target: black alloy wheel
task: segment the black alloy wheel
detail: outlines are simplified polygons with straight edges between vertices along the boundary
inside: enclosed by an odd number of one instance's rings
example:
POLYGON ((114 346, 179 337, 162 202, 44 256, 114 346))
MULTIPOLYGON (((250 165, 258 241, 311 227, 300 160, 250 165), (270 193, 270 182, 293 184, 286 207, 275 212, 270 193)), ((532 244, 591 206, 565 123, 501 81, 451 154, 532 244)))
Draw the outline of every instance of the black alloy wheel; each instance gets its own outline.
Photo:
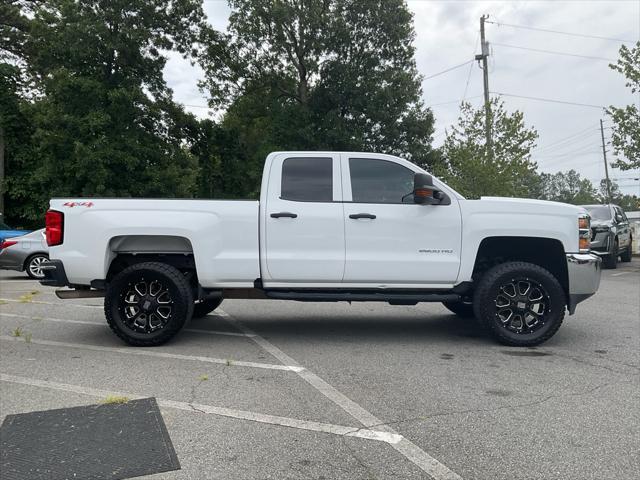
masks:
POLYGON ((473 303, 476 316, 482 325, 501 343, 513 346, 533 346, 543 343, 554 335, 561 325, 565 314, 567 299, 566 294, 559 282, 549 271, 538 265, 525 262, 506 262, 490 269, 480 279, 474 293, 473 303))
POLYGON ((116 335, 132 346, 151 346, 163 344, 177 334, 191 317, 194 309, 193 291, 185 275, 173 266, 157 262, 145 262, 128 267, 116 275, 109 284, 105 296, 105 314, 109 325, 116 335))

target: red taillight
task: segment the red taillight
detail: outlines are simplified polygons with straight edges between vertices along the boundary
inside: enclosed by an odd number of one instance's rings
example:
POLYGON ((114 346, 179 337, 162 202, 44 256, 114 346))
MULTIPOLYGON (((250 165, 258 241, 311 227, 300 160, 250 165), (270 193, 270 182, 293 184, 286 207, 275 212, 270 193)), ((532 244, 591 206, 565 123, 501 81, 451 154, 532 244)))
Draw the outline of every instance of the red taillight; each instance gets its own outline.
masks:
POLYGON ((45 216, 46 230, 46 238, 48 246, 55 246, 63 243, 63 235, 64 213, 53 210, 48 210, 45 216))
POLYGON ((0 250, 1 250, 16 244, 19 242, 15 241, 12 241, 6 240, 0 243, 0 250))

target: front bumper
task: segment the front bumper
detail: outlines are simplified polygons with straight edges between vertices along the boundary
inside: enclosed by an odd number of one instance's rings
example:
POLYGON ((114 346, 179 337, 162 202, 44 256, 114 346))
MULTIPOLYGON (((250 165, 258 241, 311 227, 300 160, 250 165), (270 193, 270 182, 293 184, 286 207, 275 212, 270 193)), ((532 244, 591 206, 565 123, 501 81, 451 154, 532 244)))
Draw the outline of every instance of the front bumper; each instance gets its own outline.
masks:
POLYGON ((44 274, 44 278, 40 280, 40 284, 47 286, 68 286, 69 284, 63 264, 61 260, 50 260, 43 263, 42 268, 44 274))
POLYGON ((592 253, 586 253, 584 254, 566 254, 568 272, 569 290, 568 308, 570 314, 574 314, 577 304, 592 296, 598 290, 601 276, 601 264, 602 260, 596 255, 592 253))
POLYGON ((611 240, 612 236, 609 230, 605 232, 597 232, 593 233, 591 239, 590 243, 591 253, 598 255, 605 255, 610 253, 611 247, 611 240))

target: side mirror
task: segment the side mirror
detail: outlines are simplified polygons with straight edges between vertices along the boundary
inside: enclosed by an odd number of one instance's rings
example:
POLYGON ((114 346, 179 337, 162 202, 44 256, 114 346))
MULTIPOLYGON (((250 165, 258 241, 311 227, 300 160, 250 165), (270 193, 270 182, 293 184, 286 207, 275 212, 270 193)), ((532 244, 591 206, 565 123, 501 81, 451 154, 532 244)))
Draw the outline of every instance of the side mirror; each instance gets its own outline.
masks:
POLYGON ((419 204, 439 204, 443 196, 442 192, 435 188, 433 184, 433 180, 431 175, 422 173, 415 173, 414 178, 414 188, 413 193, 414 199, 414 203, 419 204))

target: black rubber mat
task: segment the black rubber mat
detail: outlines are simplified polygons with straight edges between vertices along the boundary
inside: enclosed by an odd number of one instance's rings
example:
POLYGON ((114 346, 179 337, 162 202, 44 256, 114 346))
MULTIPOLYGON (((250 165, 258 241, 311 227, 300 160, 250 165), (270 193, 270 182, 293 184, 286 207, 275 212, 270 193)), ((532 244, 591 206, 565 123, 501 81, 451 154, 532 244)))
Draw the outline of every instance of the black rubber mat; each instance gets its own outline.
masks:
POLYGON ((119 404, 94 405, 27 413, 7 416, 0 429, 0 479, 5 480, 71 479, 80 480, 116 480, 180 469, 180 465, 157 404, 153 397, 119 404))

